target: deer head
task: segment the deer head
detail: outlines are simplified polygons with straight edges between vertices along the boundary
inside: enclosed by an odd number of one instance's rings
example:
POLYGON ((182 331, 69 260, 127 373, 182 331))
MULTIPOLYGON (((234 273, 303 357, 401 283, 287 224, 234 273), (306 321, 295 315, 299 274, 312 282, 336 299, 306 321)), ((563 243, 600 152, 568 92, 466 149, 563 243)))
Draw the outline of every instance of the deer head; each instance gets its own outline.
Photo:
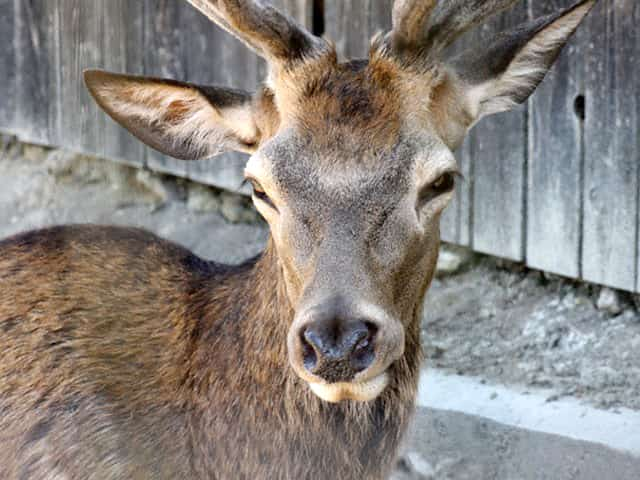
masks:
POLYGON ((269 224, 287 295, 296 317, 288 329, 289 361, 295 372, 322 398, 329 401, 348 399, 367 401, 377 397, 389 382, 393 365, 402 361, 407 341, 416 342, 422 301, 433 275, 439 248, 439 217, 453 195, 458 168, 453 153, 469 130, 483 116, 503 111, 525 101, 541 81, 566 42, 596 1, 585 0, 566 10, 496 36, 494 41, 447 60, 442 52, 465 31, 513 4, 515 0, 397 0, 393 8, 393 31, 373 39, 368 59, 340 63, 332 44, 309 33, 275 9, 256 0, 189 0, 189 2, 268 61, 269 77, 257 93, 92 71, 85 72, 86 82, 95 99, 106 112, 146 144, 176 158, 198 160, 229 150, 251 153, 245 175, 253 186, 254 204, 269 224))

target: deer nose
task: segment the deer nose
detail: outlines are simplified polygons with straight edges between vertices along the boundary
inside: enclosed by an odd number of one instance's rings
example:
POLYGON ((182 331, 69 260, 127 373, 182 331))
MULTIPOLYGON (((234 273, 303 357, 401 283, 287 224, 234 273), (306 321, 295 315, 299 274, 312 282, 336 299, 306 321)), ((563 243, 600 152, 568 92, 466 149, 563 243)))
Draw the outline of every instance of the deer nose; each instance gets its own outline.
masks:
POLYGON ((330 383, 347 382, 352 381, 355 375, 367 369, 373 362, 375 358, 375 340, 377 328, 373 323, 361 320, 346 321, 335 318, 314 321, 301 331, 302 355, 305 369, 314 375, 330 383))

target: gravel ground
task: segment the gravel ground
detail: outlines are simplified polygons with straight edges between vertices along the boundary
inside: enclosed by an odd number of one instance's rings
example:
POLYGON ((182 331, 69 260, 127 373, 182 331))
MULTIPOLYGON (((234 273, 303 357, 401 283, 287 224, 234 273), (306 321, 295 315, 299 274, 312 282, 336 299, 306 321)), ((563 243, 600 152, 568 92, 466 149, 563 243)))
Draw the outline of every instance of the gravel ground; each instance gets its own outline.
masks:
POLYGON ((523 389, 538 387, 548 388, 556 392, 549 400, 570 396, 602 408, 626 407, 640 410, 640 318, 632 296, 548 276, 487 258, 481 258, 465 268, 464 272, 436 280, 428 296, 424 315, 423 336, 428 364, 458 374, 484 378, 490 383, 511 384, 523 389))

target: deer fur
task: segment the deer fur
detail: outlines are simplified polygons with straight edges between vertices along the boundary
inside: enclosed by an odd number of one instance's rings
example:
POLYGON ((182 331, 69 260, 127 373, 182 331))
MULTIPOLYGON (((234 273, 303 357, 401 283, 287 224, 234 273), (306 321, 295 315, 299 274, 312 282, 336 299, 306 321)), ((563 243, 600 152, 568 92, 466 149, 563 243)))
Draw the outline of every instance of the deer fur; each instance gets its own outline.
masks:
POLYGON ((582 1, 571 8, 496 37, 490 46, 446 61, 438 53, 462 32, 513 2, 398 1, 393 10, 394 30, 373 40, 369 59, 340 62, 334 48, 262 2, 245 0, 189 0, 194 6, 268 60, 271 70, 266 84, 255 93, 95 71, 85 72, 86 84, 101 108, 146 144, 177 158, 198 160, 229 150, 252 153, 245 172, 252 185, 254 203, 271 228, 271 239, 263 254, 236 267, 201 260, 189 251, 138 229, 95 226, 66 226, 25 233, 0 242, 0 478, 9 480, 226 479, 300 479, 381 480, 387 478, 413 411, 421 361, 420 322, 423 301, 435 270, 439 246, 439 220, 454 191, 457 168, 453 153, 473 124, 483 117, 522 102, 531 94, 595 0, 582 1), (331 348, 316 340, 328 331, 331 348), (362 336, 336 340, 345 330, 362 336))
MULTIPOLYGON (((409 414, 415 386, 401 377, 378 403, 328 405, 316 397, 286 367, 286 333, 293 314, 278 279, 281 274, 271 245, 260 257, 234 268, 203 261, 184 249, 139 230, 108 227, 70 226, 23 234, 0 243, 0 326, 3 361, 0 365, 0 424, 0 477, 6 479, 145 479, 208 478, 235 479, 317 478, 318 471, 342 479, 381 478, 379 458, 387 470, 409 414), (33 272, 39 272, 39 281, 33 284, 33 272)), ((419 352, 416 332, 409 362, 417 369, 419 352)))

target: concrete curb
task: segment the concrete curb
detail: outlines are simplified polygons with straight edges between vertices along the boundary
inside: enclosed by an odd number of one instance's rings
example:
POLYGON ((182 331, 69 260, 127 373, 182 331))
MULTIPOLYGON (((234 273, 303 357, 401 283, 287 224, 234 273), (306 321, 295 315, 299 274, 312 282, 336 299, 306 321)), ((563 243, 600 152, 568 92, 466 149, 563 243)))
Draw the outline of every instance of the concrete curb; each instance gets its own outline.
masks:
POLYGON ((640 413, 629 410, 621 410, 617 413, 599 410, 572 399, 548 402, 551 392, 537 391, 486 385, 478 379, 449 375, 439 371, 425 370, 421 376, 417 413, 409 432, 401 461, 392 479, 398 480, 640 480, 640 413))
POLYGON ((454 411, 486 418, 505 425, 538 432, 562 436, 576 440, 602 444, 612 449, 633 454, 640 457, 640 412, 624 409, 618 409, 613 412, 601 410, 585 405, 574 399, 563 399, 551 402, 547 400, 554 394, 545 390, 528 391, 524 393, 502 386, 493 386, 481 383, 478 379, 449 375, 436 370, 426 370, 421 373, 418 406, 435 409, 454 411))

